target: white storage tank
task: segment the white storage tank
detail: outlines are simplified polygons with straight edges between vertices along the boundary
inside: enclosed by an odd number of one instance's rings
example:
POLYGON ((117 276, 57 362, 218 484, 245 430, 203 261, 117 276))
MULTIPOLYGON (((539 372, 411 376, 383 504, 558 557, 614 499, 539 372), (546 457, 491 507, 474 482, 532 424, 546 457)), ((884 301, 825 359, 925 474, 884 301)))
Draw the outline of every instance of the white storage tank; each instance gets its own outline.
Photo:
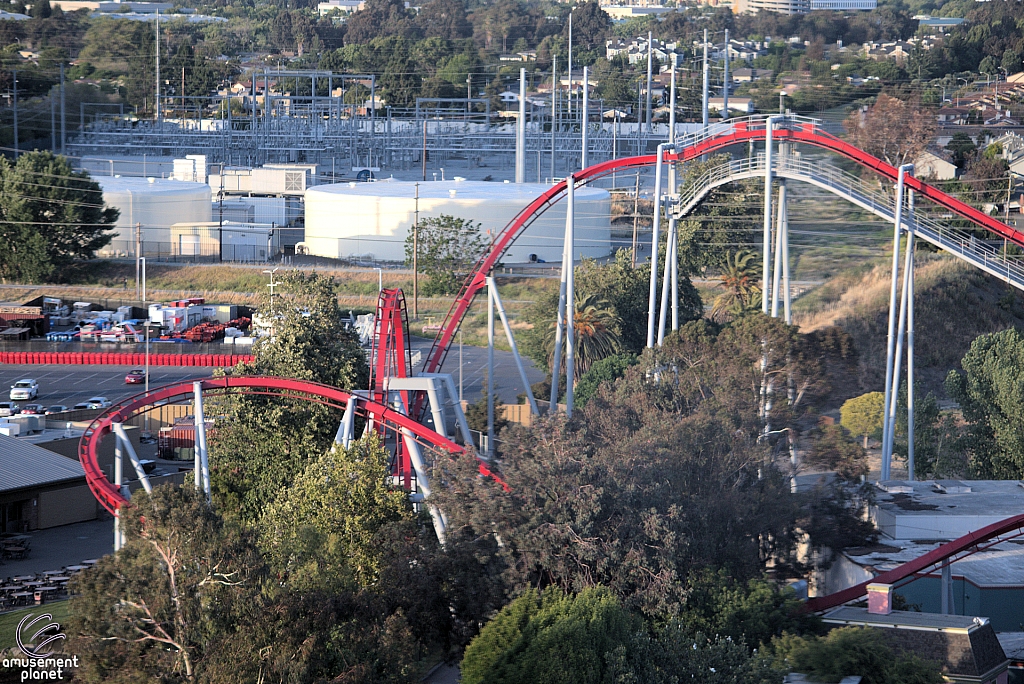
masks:
POLYGON ((204 183, 147 178, 129 178, 113 176, 95 178, 102 188, 105 204, 120 209, 120 216, 115 226, 116 232, 111 243, 101 251, 101 255, 135 255, 135 225, 140 224, 142 231, 142 255, 149 257, 169 256, 173 253, 170 226, 175 223, 190 222, 202 223, 211 221, 211 188, 204 183))
MULTIPOLYGON (((305 190, 305 242, 311 255, 334 258, 361 257, 384 261, 401 261, 405 259, 404 245, 413 225, 417 203, 415 183, 407 181, 383 181, 368 183, 347 183, 323 185, 305 190)), ((489 229, 494 236, 531 202, 551 187, 546 184, 529 183, 521 184, 455 180, 419 183, 419 219, 446 214, 478 223, 485 238, 489 229)), ((601 257, 610 254, 610 194, 602 189, 585 187, 575 190, 575 257, 601 257)), ((501 260, 506 263, 522 263, 538 260, 560 264, 564 234, 566 203, 563 198, 537 218, 510 247, 501 260)))

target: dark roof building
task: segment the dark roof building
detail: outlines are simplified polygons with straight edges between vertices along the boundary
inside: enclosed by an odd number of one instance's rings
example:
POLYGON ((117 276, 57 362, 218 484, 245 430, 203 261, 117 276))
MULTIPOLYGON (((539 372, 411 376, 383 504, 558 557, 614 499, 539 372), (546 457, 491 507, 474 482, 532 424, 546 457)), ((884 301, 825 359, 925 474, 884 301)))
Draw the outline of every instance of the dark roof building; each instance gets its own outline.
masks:
POLYGON ((80 463, 21 439, 0 434, 0 532, 21 532, 96 519, 98 504, 86 484, 84 471, 80 463))

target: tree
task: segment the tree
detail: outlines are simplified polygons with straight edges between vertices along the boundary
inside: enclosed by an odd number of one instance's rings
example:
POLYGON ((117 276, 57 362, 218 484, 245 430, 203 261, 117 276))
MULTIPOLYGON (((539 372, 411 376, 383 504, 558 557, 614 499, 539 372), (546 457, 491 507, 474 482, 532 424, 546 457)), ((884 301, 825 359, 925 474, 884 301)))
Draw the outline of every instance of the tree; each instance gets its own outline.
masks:
POLYGON ((1000 332, 979 336, 961 361, 963 374, 951 370, 945 381, 946 393, 959 403, 965 423, 964 445, 970 458, 970 466, 975 476, 984 479, 1015 479, 1024 477, 1024 378, 1019 369, 1024 366, 1024 337, 1015 327, 1000 332))
MULTIPOLYGON (((611 19, 596 0, 591 0, 575 6, 572 10, 573 34, 573 43, 574 53, 577 48, 584 47, 590 49, 602 47, 605 39, 611 30, 611 19)), ((568 22, 567 20, 562 33, 563 37, 568 38, 568 22)))
MULTIPOLYGON (((340 412, 312 402, 295 402, 258 396, 217 399, 212 403, 218 415, 218 427, 211 439, 211 477, 219 508, 250 522, 258 520, 266 506, 315 459, 325 452, 333 441, 340 421, 340 412)), ((313 381, 344 388, 363 388, 368 384, 368 370, 364 354, 354 333, 344 328, 332 278, 323 274, 292 271, 285 274, 273 303, 264 296, 259 313, 273 324, 273 334, 261 337, 253 347, 254 360, 235 369, 236 374, 281 376, 313 381)))
POLYGON ((39 151, 22 154, 13 165, 7 158, 0 159, 0 277, 4 280, 38 281, 66 267, 75 260, 93 258, 97 250, 109 243, 112 237, 110 229, 118 217, 117 209, 105 207, 101 188, 85 171, 75 172, 65 158, 39 151))
POLYGON ((840 479, 850 482, 856 482, 869 471, 866 454, 863 448, 854 441, 843 427, 835 425, 823 425, 819 428, 805 459, 807 463, 836 473, 840 479))
POLYGON ((613 382, 624 375, 626 370, 637 363, 636 355, 629 353, 610 355, 594 363, 582 376, 577 383, 574 392, 574 403, 576 408, 582 408, 596 391, 601 384, 613 382))
POLYGON ((267 507, 260 525, 261 544, 281 574, 282 580, 294 589, 369 587, 379 582, 383 561, 379 535, 392 524, 413 519, 407 497, 403 492, 388 485, 390 456, 375 437, 358 440, 348 450, 335 445, 324 455, 309 463, 290 486, 267 507))
POLYGON ((427 38, 434 37, 450 40, 455 40, 472 37, 473 31, 472 24, 467 20, 465 4, 462 0, 432 0, 421 7, 416 19, 416 23, 422 35, 427 38))
POLYGON ((913 161, 925 148, 931 140, 936 126, 935 118, 929 111, 922 109, 915 103, 898 99, 881 93, 874 104, 863 111, 853 111, 844 124, 852 144, 896 167, 913 161))
POLYGON ((720 285, 725 291, 714 300, 711 317, 719 321, 731 316, 739 316, 755 310, 761 303, 760 270, 756 254, 749 251, 738 251, 729 255, 726 259, 720 285))
MULTIPOLYGON (((619 351, 619 322, 615 311, 606 300, 596 294, 586 295, 577 292, 573 309, 573 322, 575 350, 573 375, 576 380, 580 379, 594 363, 619 351)), ((549 356, 549 363, 551 365, 555 349, 556 321, 549 323, 547 345, 549 356)))
POLYGON ((611 680, 636 669, 625 662, 636 633, 642 629, 642 622, 628 613, 609 590, 601 588, 586 589, 576 596, 566 595, 553 586, 541 594, 531 590, 505 607, 467 648, 461 665, 462 681, 466 684, 512 684, 536 682, 595 684, 611 680))
POLYGON ((354 13, 346 22, 347 28, 345 38, 346 45, 355 45, 368 43, 374 38, 392 36, 411 38, 415 31, 414 23, 402 0, 369 0, 362 9, 354 13))
POLYGON ((801 637, 786 635, 774 643, 777 662, 792 671, 807 674, 826 681, 836 681, 847 675, 860 676, 863 684, 938 684, 944 681, 939 665, 925 660, 911 653, 894 652, 883 630, 875 628, 847 627, 831 631, 823 638, 813 636, 801 637))
POLYGON ((873 435, 882 429, 884 410, 884 394, 880 392, 870 392, 845 401, 840 410, 842 427, 846 428, 851 434, 863 436, 863 448, 867 449, 869 436, 873 435))
POLYGON ((127 543, 118 553, 104 558, 95 567, 73 581, 72 618, 69 627, 69 647, 83 658, 81 674, 87 682, 126 682, 146 680, 192 680, 198 676, 205 658, 215 653, 218 638, 250 622, 261 606, 260 591, 265 567, 241 530, 223 522, 194 489, 168 485, 155 488, 151 496, 137 491, 131 505, 122 508, 121 521, 127 543))
POLYGON ((406 264, 411 266, 413 262, 414 239, 418 242, 418 270, 428 276, 428 280, 422 287, 425 295, 446 295, 458 292, 471 268, 487 247, 488 242, 480 232, 480 225, 470 220, 447 215, 421 219, 415 239, 411 229, 405 243, 406 264))
POLYGON ((972 158, 977 149, 977 147, 973 139, 967 133, 958 132, 953 135, 946 147, 946 149, 952 153, 954 164, 959 168, 964 168, 968 160, 972 158))

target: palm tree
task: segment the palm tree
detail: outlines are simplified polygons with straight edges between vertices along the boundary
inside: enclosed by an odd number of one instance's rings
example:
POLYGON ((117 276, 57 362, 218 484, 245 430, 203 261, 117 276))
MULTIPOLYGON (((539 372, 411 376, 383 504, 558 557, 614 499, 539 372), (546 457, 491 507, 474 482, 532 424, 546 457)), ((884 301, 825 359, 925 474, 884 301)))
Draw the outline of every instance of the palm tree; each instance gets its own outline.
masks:
MULTIPOLYGON (((620 347, 620 321, 617 313, 613 306, 599 295, 595 294, 585 296, 578 292, 575 298, 574 331, 575 346, 574 377, 578 381, 594 363, 619 351, 620 347)), ((552 322, 547 335, 546 345, 549 361, 549 367, 553 365, 555 330, 556 323, 552 322)))
POLYGON ((760 306, 761 288, 759 284, 760 273, 754 252, 744 250, 731 253, 726 257, 720 285, 725 291, 715 299, 712 311, 712 318, 719 320, 744 314, 760 306))

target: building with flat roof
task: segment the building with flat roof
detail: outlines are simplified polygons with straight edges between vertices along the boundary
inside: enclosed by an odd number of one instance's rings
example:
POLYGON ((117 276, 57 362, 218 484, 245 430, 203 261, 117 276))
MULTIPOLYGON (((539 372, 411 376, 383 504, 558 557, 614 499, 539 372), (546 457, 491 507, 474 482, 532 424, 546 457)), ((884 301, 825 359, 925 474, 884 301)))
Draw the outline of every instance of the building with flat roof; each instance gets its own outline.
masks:
POLYGON ((877 8, 877 0, 810 0, 810 11, 850 11, 873 10, 877 8))
POLYGON ((753 13, 757 13, 763 11, 768 11, 788 15, 808 13, 811 9, 811 0, 736 0, 733 4, 733 9, 734 13, 741 14, 746 12, 753 13))
POLYGON ((0 434, 0 532, 22 532, 96 519, 98 513, 96 501, 86 483, 84 470, 79 462, 53 452, 21 439, 0 434))
POLYGON ((926 660, 940 663, 946 681, 958 684, 976 683, 987 684, 1005 684, 1007 680, 1008 659, 989 620, 983 618, 904 611, 893 611, 886 614, 872 613, 866 608, 843 606, 830 611, 823 618, 823 623, 831 628, 852 626, 886 630, 886 642, 896 651, 916 655, 926 660))

